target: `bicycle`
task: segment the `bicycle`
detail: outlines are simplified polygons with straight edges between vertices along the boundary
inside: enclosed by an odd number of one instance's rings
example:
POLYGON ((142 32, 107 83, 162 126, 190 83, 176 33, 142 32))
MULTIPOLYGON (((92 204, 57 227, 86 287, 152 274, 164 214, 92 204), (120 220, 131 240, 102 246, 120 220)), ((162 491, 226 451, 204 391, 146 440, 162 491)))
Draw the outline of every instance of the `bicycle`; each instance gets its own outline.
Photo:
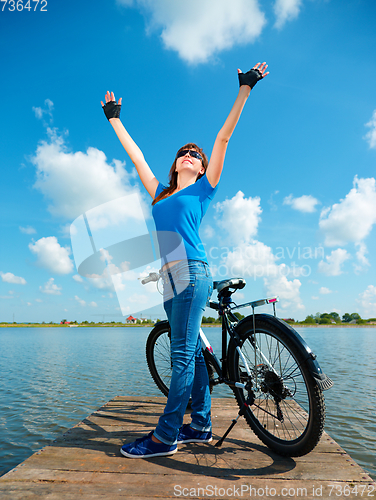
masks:
MULTIPOLYGON (((319 441, 323 432, 325 417, 325 404, 322 392, 332 387, 334 383, 322 371, 316 357, 301 336, 288 324, 276 316, 276 304, 279 300, 277 296, 237 305, 231 298, 232 294, 245 286, 246 282, 241 277, 214 282, 213 288, 218 294, 218 302, 210 301, 208 306, 219 313, 222 325, 222 358, 218 359, 201 328, 200 334, 203 353, 208 370, 211 390, 215 385, 224 383, 232 389, 240 410, 222 438, 214 445, 220 447, 240 416, 244 416, 248 424, 263 443, 280 455, 289 456, 302 456, 312 451, 319 441), (240 320, 236 317, 233 310, 251 306, 253 314, 240 320), (273 314, 255 314, 255 308, 270 303, 273 307, 273 314)), ((146 347, 146 357, 151 376, 162 393, 167 397, 172 368, 170 353, 170 327, 168 321, 159 321, 148 336, 146 347)), ((160 273, 151 273, 140 282, 159 281, 160 273)))

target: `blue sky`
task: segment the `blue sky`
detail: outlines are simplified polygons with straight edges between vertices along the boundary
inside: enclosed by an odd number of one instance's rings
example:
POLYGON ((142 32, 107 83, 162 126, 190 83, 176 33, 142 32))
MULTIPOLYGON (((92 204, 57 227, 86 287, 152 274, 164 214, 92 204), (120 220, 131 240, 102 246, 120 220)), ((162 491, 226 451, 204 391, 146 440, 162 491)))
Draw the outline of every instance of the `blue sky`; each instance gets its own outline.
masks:
MULTIPOLYGON (((245 72, 257 62, 267 61, 271 74, 253 89, 228 148, 224 171, 216 197, 203 220, 201 233, 215 279, 244 274, 248 286, 239 294, 239 302, 279 294, 279 315, 301 319, 315 312, 359 312, 363 318, 376 317, 375 254, 376 195, 375 178, 376 152, 376 65, 375 5, 374 1, 309 0, 222 0, 147 0, 49 2, 42 13, 40 3, 32 2, 32 10, 11 11, 11 3, 1 4, 0 29, 3 92, 0 147, 2 179, 1 210, 0 321, 59 321, 63 318, 81 321, 122 320, 122 314, 161 315, 155 305, 155 291, 136 295, 122 308, 110 278, 93 280, 78 275, 69 230, 74 220, 86 211, 136 192, 145 206, 150 203, 136 176, 130 161, 99 106, 107 89, 123 98, 122 121, 143 152, 157 178, 164 183, 178 147, 187 142, 198 142, 210 156, 211 148, 238 92, 237 67, 245 72)), ((128 287, 125 279, 118 290, 128 287)))

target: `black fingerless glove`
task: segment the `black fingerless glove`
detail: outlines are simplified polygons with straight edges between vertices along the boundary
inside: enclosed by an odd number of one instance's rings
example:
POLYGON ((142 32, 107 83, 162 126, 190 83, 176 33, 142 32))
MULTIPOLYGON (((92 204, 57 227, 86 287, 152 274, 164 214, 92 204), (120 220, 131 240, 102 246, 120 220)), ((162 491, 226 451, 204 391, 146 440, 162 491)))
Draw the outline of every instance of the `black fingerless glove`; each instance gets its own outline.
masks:
POLYGON ((252 69, 245 73, 239 73, 238 76, 239 80, 239 84, 240 88, 243 85, 247 85, 252 89, 260 79, 264 78, 263 77, 261 73, 258 69, 252 69))
POLYGON ((120 116, 121 105, 117 104, 116 101, 108 101, 103 107, 104 112, 108 120, 112 118, 119 118, 120 116))

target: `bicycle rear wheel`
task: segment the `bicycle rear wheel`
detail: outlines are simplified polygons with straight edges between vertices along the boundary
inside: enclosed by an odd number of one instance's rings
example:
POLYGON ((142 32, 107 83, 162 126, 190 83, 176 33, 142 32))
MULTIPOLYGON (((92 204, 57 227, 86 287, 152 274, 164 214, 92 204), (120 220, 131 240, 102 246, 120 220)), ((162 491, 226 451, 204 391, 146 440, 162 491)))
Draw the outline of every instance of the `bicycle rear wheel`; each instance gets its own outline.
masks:
MULTIPOLYGON (((166 321, 156 326, 151 332, 148 337, 146 345, 146 358, 150 373, 157 386, 164 395, 168 396, 171 379, 172 371, 171 350, 170 346, 171 336, 170 324, 166 321)), ((207 356, 207 355, 204 351, 204 355, 207 371, 208 369, 210 393, 212 391, 214 383, 215 370, 207 356)))
POLYGON ((230 341, 228 352, 229 374, 232 380, 247 383, 247 390, 235 388, 234 393, 240 408, 249 395, 254 397, 254 403, 247 408, 245 415, 246 421, 262 442, 279 454, 289 456, 301 456, 310 452, 317 444, 322 434, 325 416, 325 405, 321 389, 316 384, 307 367, 303 356, 286 333, 265 321, 256 320, 256 334, 253 330, 253 318, 249 317, 236 328, 241 340, 241 351, 251 372, 251 378, 247 374, 244 363, 239 354, 234 343, 230 341))
POLYGON ((170 348, 170 337, 171 335, 169 323, 167 321, 159 324, 152 330, 148 337, 146 345, 146 358, 150 373, 159 390, 166 396, 168 396, 171 378, 172 366, 170 348))

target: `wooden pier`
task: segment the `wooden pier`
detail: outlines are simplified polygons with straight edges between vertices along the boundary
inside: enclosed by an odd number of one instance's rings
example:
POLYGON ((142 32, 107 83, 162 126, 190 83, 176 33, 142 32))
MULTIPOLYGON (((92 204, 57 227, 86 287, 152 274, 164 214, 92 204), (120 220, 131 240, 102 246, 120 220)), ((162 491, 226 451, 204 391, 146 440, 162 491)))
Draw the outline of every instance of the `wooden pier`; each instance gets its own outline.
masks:
MULTIPOLYGON (((326 432, 315 450, 306 456, 292 459, 278 456, 261 443, 242 418, 235 427, 220 449, 213 446, 237 414, 235 399, 212 399, 212 413, 214 438, 211 444, 191 444, 179 445, 179 452, 172 456, 149 459, 127 459, 120 454, 119 449, 124 442, 130 442, 154 429, 165 404, 165 398, 116 397, 71 429, 50 445, 35 453, 21 464, 0 478, 0 498, 15 500, 43 499, 56 500, 138 498, 142 499, 185 498, 264 498, 273 497, 327 499, 344 498, 376 498, 376 483, 326 432)), ((184 421, 189 422, 188 413, 184 421)))

